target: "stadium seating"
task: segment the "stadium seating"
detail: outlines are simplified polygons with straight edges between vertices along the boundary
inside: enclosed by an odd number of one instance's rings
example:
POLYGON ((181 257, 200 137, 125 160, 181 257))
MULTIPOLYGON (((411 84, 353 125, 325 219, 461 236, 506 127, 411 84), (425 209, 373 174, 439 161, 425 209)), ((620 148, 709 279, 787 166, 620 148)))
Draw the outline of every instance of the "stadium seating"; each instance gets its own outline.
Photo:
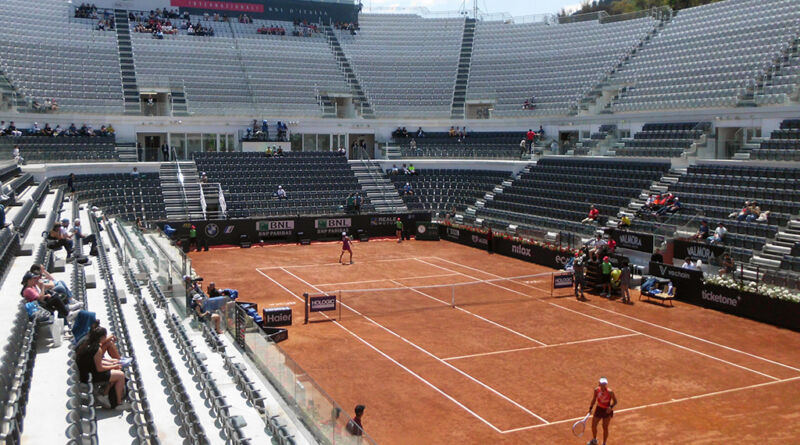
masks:
POLYGON ((770 139, 764 140, 760 143, 760 148, 751 150, 750 159, 778 161, 800 161, 800 120, 796 119, 791 119, 781 122, 780 129, 772 132, 770 139))
POLYGON ((20 149, 20 154, 27 163, 46 162, 76 162, 99 161, 114 161, 118 159, 115 147, 115 138, 111 136, 98 136, 94 137, 84 136, 57 137, 43 136, 23 136, 19 137, 0 137, 0 157, 11 160, 14 146, 18 145, 20 149))
MULTIPOLYGON (((800 170, 791 168, 778 168, 716 165, 703 164, 690 167, 669 190, 680 198, 683 208, 679 213, 670 217, 667 224, 688 231, 695 230, 701 220, 706 219, 712 229, 721 221, 729 231, 723 241, 725 246, 731 247, 732 256, 739 261, 748 261, 755 251, 761 250, 768 241, 775 237, 781 227, 800 211, 800 188, 797 184, 800 177, 800 170), (758 202, 761 210, 770 212, 768 221, 739 222, 728 217, 732 213, 739 212, 746 200, 758 202)), ((632 229, 650 231, 662 223, 650 221, 634 220, 632 229)))
POLYGON ((620 156, 663 157, 679 157, 683 154, 711 128, 711 122, 687 122, 689 123, 645 124, 641 132, 635 133, 632 139, 623 139, 619 141, 625 146, 615 149, 615 155, 620 156))
MULTIPOLYGON (((262 153, 194 153, 195 159, 199 170, 206 172, 210 182, 220 182, 224 191, 230 217, 339 213, 349 194, 362 191, 358 181, 344 157, 332 152, 290 152, 281 157, 266 158, 262 153), (280 200, 274 195, 279 185, 286 190, 288 200, 280 200)), ((361 208, 362 214, 371 211, 372 207, 363 193, 365 200, 361 208)))
POLYGON ((562 24, 541 23, 517 24, 501 22, 477 22, 467 95, 467 100, 482 100, 495 101, 493 116, 504 117, 539 115, 564 115, 615 68, 655 28, 656 20, 650 17, 602 24, 597 21, 562 24), (523 110, 523 102, 533 97, 533 110, 523 110))
POLYGON ((55 99, 61 111, 100 113, 123 113, 123 99, 120 68, 115 33, 93 30, 91 23, 67 19, 73 14, 72 4, 57 0, 45 0, 34 2, 23 0, 10 0, 3 3, 0 15, 0 69, 17 89, 27 98, 43 104, 46 99, 55 99))
POLYGON ((502 229, 513 223, 523 230, 539 230, 543 228, 585 234, 589 234, 596 230, 597 225, 580 223, 588 214, 590 205, 595 205, 600 212, 600 220, 605 221, 609 216, 613 216, 644 188, 648 188, 653 181, 659 179, 670 167, 670 163, 652 162, 614 161, 594 159, 549 158, 545 157, 523 174, 501 193, 496 194, 492 200, 488 200, 483 208, 477 209, 476 216, 483 218, 488 224, 502 229))
MULTIPOLYGON (((117 216, 129 220, 135 220, 137 216, 147 220, 161 219, 166 218, 166 215, 159 177, 158 173, 142 173, 138 175, 126 174, 110 174, 76 175, 74 183, 78 199, 82 201, 88 201, 91 205, 99 207, 109 216, 117 216)), ((66 182, 66 178, 61 178, 53 184, 59 185, 66 182)))
POLYGON ((428 118, 449 118, 464 27, 464 18, 427 19, 414 15, 395 15, 361 14, 359 20, 360 29, 355 36, 344 30, 337 31, 337 37, 357 76, 377 116, 428 118))
POLYGON ((460 212, 472 205, 495 187, 510 176, 510 172, 498 171, 441 169, 417 169, 416 175, 390 175, 391 179, 410 211, 423 210, 434 212, 449 212, 454 208, 460 212), (403 188, 407 182, 411 187, 414 194, 403 194, 403 188))
POLYGON ((757 80, 771 68, 775 60, 789 48, 797 33, 796 23, 800 16, 800 10, 795 2, 780 0, 729 0, 686 9, 679 11, 669 24, 662 30, 629 61, 620 70, 613 78, 618 83, 629 86, 612 108, 619 112, 668 109, 736 106, 748 91, 752 93, 757 80))
POLYGON ((525 136, 522 132, 469 132, 466 138, 451 137, 446 133, 428 132, 424 137, 420 138, 394 138, 393 143, 399 146, 402 157, 464 158, 501 159, 519 159, 520 155, 519 141, 525 136), (410 148, 410 143, 414 139, 416 149, 410 148))

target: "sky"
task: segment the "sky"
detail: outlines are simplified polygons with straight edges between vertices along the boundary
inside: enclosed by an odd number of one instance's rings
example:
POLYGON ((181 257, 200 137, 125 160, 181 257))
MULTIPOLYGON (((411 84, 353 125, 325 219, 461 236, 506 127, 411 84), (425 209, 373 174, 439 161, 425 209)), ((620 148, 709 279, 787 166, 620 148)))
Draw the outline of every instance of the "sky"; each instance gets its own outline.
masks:
MULTIPOLYGON (((484 12, 491 13, 509 13, 512 17, 538 14, 555 14, 563 8, 571 9, 579 6, 581 0, 478 0, 479 9, 484 12)), ((369 12, 371 6, 374 12, 386 12, 387 9, 424 7, 433 12, 440 11, 458 11, 466 1, 467 9, 471 10, 475 0, 361 0, 364 6, 364 12, 369 12)))

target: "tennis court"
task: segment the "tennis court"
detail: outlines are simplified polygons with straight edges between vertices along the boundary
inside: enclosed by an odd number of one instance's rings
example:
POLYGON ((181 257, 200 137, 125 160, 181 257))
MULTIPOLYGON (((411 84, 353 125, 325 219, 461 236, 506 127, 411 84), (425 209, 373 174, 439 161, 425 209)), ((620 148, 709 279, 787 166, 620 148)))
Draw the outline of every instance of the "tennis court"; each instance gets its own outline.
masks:
POLYGON ((800 334, 677 302, 672 309, 637 301, 631 306, 593 296, 581 303, 552 288, 552 270, 447 242, 414 242, 373 241, 355 244, 354 265, 338 265, 340 243, 221 249, 191 254, 194 267, 205 279, 223 287, 238 288, 243 299, 263 306, 292 306, 294 323, 289 329, 289 341, 280 344, 334 399, 349 410, 357 403, 365 404, 364 427, 379 443, 415 444, 452 443, 479 444, 586 443, 588 434, 576 439, 570 426, 585 415, 597 378, 606 376, 619 399, 608 443, 720 443, 730 439, 740 443, 792 443, 800 432, 800 334), (312 316, 311 323, 303 325, 304 293, 338 295, 340 310, 312 316))

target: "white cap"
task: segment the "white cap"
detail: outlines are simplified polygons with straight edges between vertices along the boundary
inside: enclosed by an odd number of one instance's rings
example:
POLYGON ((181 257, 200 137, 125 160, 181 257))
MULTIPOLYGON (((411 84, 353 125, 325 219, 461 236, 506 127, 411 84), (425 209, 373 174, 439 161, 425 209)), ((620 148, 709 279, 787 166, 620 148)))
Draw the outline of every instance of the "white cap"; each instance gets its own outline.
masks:
POLYGON ((347 235, 346 232, 342 232, 342 236, 346 236, 347 235))
POLYGON ((608 384, 608 380, 604 377, 601 377, 599 380, 599 384, 608 384))

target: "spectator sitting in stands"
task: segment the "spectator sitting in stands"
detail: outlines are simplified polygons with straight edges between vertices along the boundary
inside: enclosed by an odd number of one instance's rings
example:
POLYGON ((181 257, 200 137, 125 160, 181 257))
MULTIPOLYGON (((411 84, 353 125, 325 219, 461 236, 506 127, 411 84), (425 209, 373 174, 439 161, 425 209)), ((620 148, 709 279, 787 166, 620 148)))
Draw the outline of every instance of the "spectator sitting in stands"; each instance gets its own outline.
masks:
POLYGON ((581 221, 582 224, 597 223, 597 219, 599 216, 599 210, 594 206, 596 205, 591 205, 588 215, 589 216, 581 221))
POLYGON ((743 208, 739 211, 737 212, 733 212, 728 215, 729 218, 733 218, 737 220, 737 221, 741 221, 745 219, 748 212, 748 208, 750 207, 750 201, 745 201, 744 204, 743 208))
POLYGON ((49 123, 46 123, 44 128, 42 130, 42 134, 46 136, 53 136, 53 129, 51 128, 49 123))
MULTIPOLYGON (((21 295, 28 303, 33 302, 37 302, 44 309, 54 314, 57 314, 58 318, 66 319, 69 313, 69 310, 61 299, 56 295, 40 291, 40 281, 41 275, 27 271, 22 278, 22 283, 23 287, 21 291, 21 295)), ((65 323, 65 331, 69 331, 65 323)))
POLYGON ((38 282, 38 290, 43 294, 49 294, 53 296, 63 296, 62 301, 70 311, 75 311, 80 309, 84 306, 75 300, 73 295, 66 283, 60 280, 56 280, 46 269, 42 264, 33 264, 30 269, 30 273, 41 276, 38 282))
POLYGON ((221 319, 219 314, 206 311, 204 307, 206 300, 201 292, 196 292, 192 298, 192 309, 200 321, 213 321, 215 330, 218 334, 222 334, 220 323, 221 319))
POLYGON ((403 195, 413 195, 414 193, 412 188, 410 185, 407 181, 403 187, 403 195))
POLYGON ((213 298, 217 297, 222 296, 222 294, 216 287, 215 282, 210 282, 207 287, 206 294, 208 298, 213 298))
POLYGON ((40 134, 41 133, 41 129, 39 126, 38 122, 34 122, 34 123, 30 131, 31 134, 36 135, 40 134))
POLYGON ((747 209, 747 212, 743 220, 740 215, 737 221, 741 221, 746 220, 747 222, 751 222, 755 221, 760 217, 761 211, 759 204, 755 201, 752 201, 747 209))
POLYGON ((2 136, 6 135, 7 126, 5 122, 6 121, 0 121, 0 136, 2 136))
POLYGON ((63 130, 61 126, 57 124, 57 125, 53 131, 53 136, 59 136, 63 134, 63 130))
POLYGON ((14 121, 10 121, 7 129, 6 132, 8 135, 17 137, 22 136, 22 132, 16 128, 14 121))
POLYGON ((678 197, 674 197, 670 204, 662 207, 656 212, 656 215, 661 216, 668 214, 674 214, 680 211, 682 207, 678 197))
POLYGON ((736 266, 729 253, 725 253, 722 259, 722 263, 721 267, 718 272, 719 276, 723 276, 729 274, 734 274, 736 266))
POLYGON ((361 207, 363 203, 363 198, 359 192, 356 192, 354 199, 354 209, 356 213, 360 213, 361 207))
POLYGON ((17 165, 23 165, 24 163, 24 159, 21 155, 20 153, 20 149, 18 145, 15 145, 13 151, 13 156, 15 161, 17 165))
POLYGON ((71 257, 73 244, 72 241, 62 236, 61 228, 62 228, 60 223, 56 222, 53 227, 46 235, 47 244, 47 248, 55 251, 63 247, 66 251, 68 260, 71 257))
POLYGON ((282 147, 278 146, 275 151, 274 154, 274 156, 279 157, 283 157, 284 155, 284 153, 282 147))
POLYGON ((769 216, 771 212, 769 211, 762 211, 756 220, 758 222, 762 222, 769 223, 769 216))
POLYGON ((607 254, 611 254, 615 253, 615 251, 617 244, 615 240, 611 238, 609 238, 607 242, 606 248, 606 252, 607 254))
POLYGON ((122 368, 132 363, 130 359, 121 360, 111 356, 111 350, 116 351, 116 336, 108 337, 106 328, 98 327, 89 331, 88 337, 85 343, 80 346, 76 352, 76 360, 80 373, 80 380, 84 383, 88 382, 88 375, 91 374, 93 384, 97 385, 106 384, 102 394, 96 397, 104 408, 109 409, 113 407, 119 410, 125 410, 131 407, 125 400, 125 382, 126 378, 122 368), (112 389, 114 389, 113 395, 117 406, 113 406, 110 398, 112 389), (104 357, 108 351, 111 358, 104 357))
POLYGON ((200 181, 200 182, 204 184, 208 183, 208 178, 205 172, 201 172, 200 181))
POLYGON ((711 244, 717 244, 722 243, 727 232, 727 230, 720 221, 714 231, 713 235, 706 237, 707 241, 711 244))
POLYGON ((692 236, 692 239, 699 240, 704 240, 708 238, 709 238, 709 231, 708 223, 706 220, 702 220, 698 229, 697 233, 692 236))
POLYGON ((407 173, 411 175, 415 175, 417 174, 416 169, 413 165, 414 164, 409 164, 407 171, 409 172, 407 173))
POLYGON ((454 126, 451 126, 448 132, 449 137, 455 137, 457 136, 457 132, 454 126))
POLYGON ((397 164, 393 164, 392 169, 391 167, 390 173, 393 175, 398 175, 399 173, 399 168, 395 165, 397 164))
POLYGON ((627 215, 623 215, 620 219, 617 226, 618 229, 629 229, 631 226, 631 219, 627 215))
POLYGON ((468 134, 465 126, 461 128, 461 129, 459 132, 459 141, 464 140, 467 136, 468 134))
POLYGON ((702 262, 699 258, 695 261, 692 257, 687 257, 684 262, 682 266, 682 268, 690 270, 701 270, 702 264, 702 262))
POLYGON ((288 199, 286 192, 282 187, 280 184, 276 192, 276 195, 279 200, 282 199, 288 199))
POLYGON ((421 137, 425 137, 425 134, 421 127, 418 127, 418 129, 416 133, 416 137, 423 138, 421 137))
MULTIPOLYGON (((81 220, 76 218, 73 222, 73 227, 71 231, 74 237, 83 241, 91 244, 90 253, 91 256, 97 256, 96 236, 93 234, 86 235, 82 233, 81 220)), ((82 255, 82 252, 77 252, 78 256, 82 255)))

